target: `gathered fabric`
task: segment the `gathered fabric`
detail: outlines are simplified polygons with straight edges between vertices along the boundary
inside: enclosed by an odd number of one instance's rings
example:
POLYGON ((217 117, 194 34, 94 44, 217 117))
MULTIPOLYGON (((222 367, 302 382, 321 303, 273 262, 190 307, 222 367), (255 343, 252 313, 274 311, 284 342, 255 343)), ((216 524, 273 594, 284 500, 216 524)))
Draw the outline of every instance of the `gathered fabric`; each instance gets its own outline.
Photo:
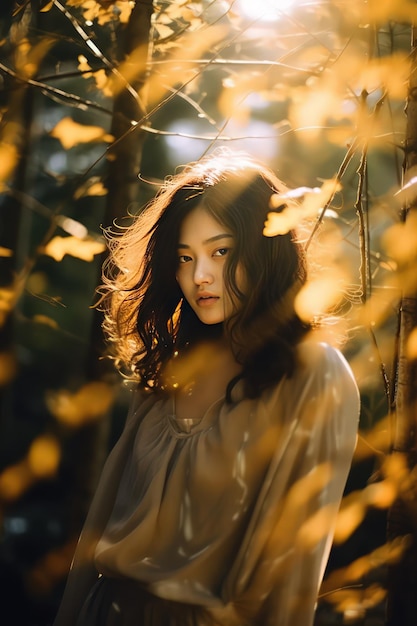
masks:
POLYGON ((232 404, 219 397, 199 420, 176 420, 169 399, 135 393, 124 431, 106 463, 82 533, 55 626, 312 626, 316 599, 329 554, 336 518, 354 452, 359 411, 359 394, 349 366, 339 351, 325 344, 306 342, 299 345, 299 365, 291 378, 285 378, 256 399, 244 399, 242 383, 235 385, 232 404))

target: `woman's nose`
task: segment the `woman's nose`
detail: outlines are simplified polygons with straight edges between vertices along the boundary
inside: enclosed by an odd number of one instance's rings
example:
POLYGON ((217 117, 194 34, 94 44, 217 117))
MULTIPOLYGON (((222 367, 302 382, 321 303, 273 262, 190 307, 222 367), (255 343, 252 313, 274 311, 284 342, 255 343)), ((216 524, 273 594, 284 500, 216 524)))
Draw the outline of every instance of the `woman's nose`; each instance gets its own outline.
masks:
POLYGON ((197 263, 195 267, 194 276, 194 281, 196 285, 207 284, 213 284, 213 274, 207 262, 202 261, 197 263))

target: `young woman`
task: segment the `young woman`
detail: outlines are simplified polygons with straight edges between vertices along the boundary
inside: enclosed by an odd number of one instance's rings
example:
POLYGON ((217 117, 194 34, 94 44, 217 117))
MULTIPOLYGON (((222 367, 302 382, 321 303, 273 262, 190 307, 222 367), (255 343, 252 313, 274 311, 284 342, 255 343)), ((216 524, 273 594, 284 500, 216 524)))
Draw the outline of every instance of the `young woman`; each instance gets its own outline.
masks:
POLYGON ((357 389, 348 365, 339 351, 314 339, 314 331, 296 316, 293 301, 307 279, 303 249, 293 232, 269 238, 262 234, 273 194, 285 192, 282 184, 268 169, 242 155, 220 154, 191 165, 170 180, 120 237, 110 236, 110 257, 105 271, 102 293, 106 329, 118 366, 138 381, 125 427, 105 466, 77 549, 55 626, 311 626, 317 594, 329 552, 334 524, 355 446, 359 405, 357 389))

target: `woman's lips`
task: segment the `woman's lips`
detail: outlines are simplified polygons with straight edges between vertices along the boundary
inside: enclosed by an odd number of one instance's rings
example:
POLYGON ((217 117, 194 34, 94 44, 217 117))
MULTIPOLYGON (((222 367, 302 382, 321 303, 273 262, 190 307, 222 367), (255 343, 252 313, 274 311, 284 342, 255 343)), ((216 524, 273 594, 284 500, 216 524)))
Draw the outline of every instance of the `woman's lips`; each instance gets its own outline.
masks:
POLYGON ((205 307, 210 306, 216 303, 219 299, 219 297, 212 295, 207 295, 205 296, 199 296, 197 300, 197 304, 201 307, 205 307))

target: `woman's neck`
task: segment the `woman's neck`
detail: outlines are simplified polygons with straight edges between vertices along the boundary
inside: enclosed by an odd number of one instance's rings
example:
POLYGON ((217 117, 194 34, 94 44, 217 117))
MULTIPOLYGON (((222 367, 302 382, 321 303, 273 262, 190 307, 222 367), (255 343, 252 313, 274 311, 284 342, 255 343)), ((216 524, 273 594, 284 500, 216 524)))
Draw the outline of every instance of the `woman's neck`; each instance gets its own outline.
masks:
POLYGON ((165 383, 175 394, 176 413, 178 418, 201 418, 209 407, 217 400, 224 397, 228 383, 240 373, 241 367, 236 361, 230 347, 219 341, 207 343, 202 343, 187 350, 180 354, 176 354, 165 371, 165 383))

